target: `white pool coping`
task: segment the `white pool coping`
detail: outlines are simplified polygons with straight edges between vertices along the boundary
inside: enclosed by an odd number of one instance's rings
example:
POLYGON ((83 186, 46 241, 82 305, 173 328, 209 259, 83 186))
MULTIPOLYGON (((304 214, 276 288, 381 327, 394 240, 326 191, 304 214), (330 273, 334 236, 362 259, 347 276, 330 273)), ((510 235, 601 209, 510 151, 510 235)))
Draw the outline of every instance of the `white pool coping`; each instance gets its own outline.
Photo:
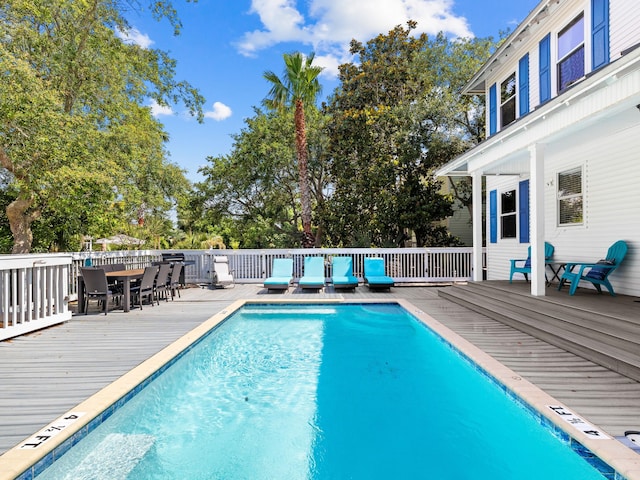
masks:
POLYGON ((56 449, 65 451, 69 448, 62 448, 67 440, 82 433, 94 419, 135 390, 149 378, 207 334, 229 316, 246 304, 280 304, 393 303, 401 306, 439 335, 496 381, 514 394, 525 404, 559 430, 585 447, 616 471, 617 475, 629 480, 640 480, 640 455, 617 440, 601 432, 597 437, 584 433, 584 426, 589 424, 584 422, 567 407, 442 324, 404 299, 369 299, 347 300, 337 298, 329 300, 325 299, 284 300, 280 299, 254 300, 239 300, 217 313, 182 337, 79 404, 71 410, 0 457, 0 480, 12 480, 19 477, 28 478, 28 472, 40 463, 50 464, 55 461, 56 449), (557 413, 557 409, 562 409, 562 416, 557 413), (72 420, 63 420, 71 416, 72 420), (571 418, 570 422, 562 418, 571 418))

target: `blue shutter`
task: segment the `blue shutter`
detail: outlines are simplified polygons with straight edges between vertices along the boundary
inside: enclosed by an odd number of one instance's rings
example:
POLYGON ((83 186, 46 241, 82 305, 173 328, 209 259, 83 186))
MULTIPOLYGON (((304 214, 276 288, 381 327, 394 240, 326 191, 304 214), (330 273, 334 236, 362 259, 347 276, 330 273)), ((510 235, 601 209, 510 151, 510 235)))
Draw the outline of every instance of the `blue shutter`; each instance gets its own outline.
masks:
POLYGON ((496 133, 497 129, 497 87, 495 83, 490 87, 489 98, 489 134, 492 135, 496 133))
POLYGON ((529 220, 529 180, 526 180, 519 182, 519 221, 520 239, 520 243, 529 243, 530 239, 530 233, 529 229, 530 225, 529 220))
POLYGON ((497 243, 497 190, 491 190, 490 193, 490 228, 490 243, 497 243))
POLYGON ((525 116, 529 111, 530 106, 529 93, 529 54, 527 54, 521 58, 519 62, 519 93, 519 116, 525 116))
POLYGON ((609 63, 609 0, 591 0, 592 16, 592 71, 597 69, 609 63))
POLYGON ((540 41, 539 46, 539 58, 540 68, 539 75, 540 79, 539 84, 540 102, 541 104, 547 101, 551 98, 551 54, 550 33, 545 38, 540 41))

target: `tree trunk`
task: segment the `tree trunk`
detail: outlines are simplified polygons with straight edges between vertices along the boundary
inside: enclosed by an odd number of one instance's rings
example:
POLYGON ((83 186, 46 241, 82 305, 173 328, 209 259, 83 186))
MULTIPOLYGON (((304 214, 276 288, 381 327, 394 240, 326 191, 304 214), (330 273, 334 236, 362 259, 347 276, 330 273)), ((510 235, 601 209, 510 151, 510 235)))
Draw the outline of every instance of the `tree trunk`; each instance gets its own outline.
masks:
POLYGON ((301 199, 301 214, 303 231, 302 244, 303 248, 313 248, 315 244, 315 239, 311 229, 311 222, 312 214, 310 194, 308 174, 308 157, 306 135, 305 115, 303 103, 301 99, 297 99, 295 103, 295 120, 296 150, 298 162, 300 195, 301 199))
POLYGON ((14 241, 12 251, 13 254, 22 254, 29 253, 32 247, 33 235, 30 227, 32 223, 38 216, 37 212, 26 213, 34 201, 18 198, 12 202, 6 207, 6 211, 14 241))

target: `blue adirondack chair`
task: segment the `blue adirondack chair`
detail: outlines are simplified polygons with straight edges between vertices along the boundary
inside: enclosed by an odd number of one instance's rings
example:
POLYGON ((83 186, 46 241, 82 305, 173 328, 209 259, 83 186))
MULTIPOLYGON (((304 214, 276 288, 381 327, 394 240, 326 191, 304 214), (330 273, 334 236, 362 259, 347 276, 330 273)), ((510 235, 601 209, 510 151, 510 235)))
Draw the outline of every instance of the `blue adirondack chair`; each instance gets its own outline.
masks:
POLYGON ((567 263, 559 283, 558 290, 561 289, 566 281, 571 281, 569 294, 574 295, 580 281, 584 280, 592 283, 599 293, 602 293, 601 286, 605 286, 611 295, 615 296, 613 288, 608 278, 611 273, 616 270, 626 255, 628 248, 626 242, 620 240, 611 245, 607 253, 606 258, 594 263, 579 263, 575 262, 567 263))
MULTIPOLYGON (((526 281, 528 281, 528 276, 531 272, 531 248, 529 245, 528 250, 528 255, 526 259, 511 259, 510 278, 510 282, 511 284, 514 273, 522 273, 524 276, 526 281)), ((549 261, 553 255, 554 251, 554 246, 546 241, 545 244, 545 261, 549 261)), ((545 277, 546 279, 546 272, 545 277)))

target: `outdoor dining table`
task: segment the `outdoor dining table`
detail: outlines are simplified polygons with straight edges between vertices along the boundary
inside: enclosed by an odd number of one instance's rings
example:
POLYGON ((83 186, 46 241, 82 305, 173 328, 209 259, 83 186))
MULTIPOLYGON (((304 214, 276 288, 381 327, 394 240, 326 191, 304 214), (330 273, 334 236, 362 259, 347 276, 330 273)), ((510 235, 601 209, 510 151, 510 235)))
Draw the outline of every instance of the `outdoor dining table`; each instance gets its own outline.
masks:
MULTIPOLYGON (((123 312, 129 312, 131 306, 129 293, 131 285, 131 280, 141 279, 144 274, 144 269, 132 269, 128 270, 125 270, 106 272, 107 278, 123 282, 123 287, 124 296, 123 303, 123 312)), ((81 275, 78 278, 78 313, 84 313, 84 301, 81 300, 84 298, 84 282, 81 275)))

